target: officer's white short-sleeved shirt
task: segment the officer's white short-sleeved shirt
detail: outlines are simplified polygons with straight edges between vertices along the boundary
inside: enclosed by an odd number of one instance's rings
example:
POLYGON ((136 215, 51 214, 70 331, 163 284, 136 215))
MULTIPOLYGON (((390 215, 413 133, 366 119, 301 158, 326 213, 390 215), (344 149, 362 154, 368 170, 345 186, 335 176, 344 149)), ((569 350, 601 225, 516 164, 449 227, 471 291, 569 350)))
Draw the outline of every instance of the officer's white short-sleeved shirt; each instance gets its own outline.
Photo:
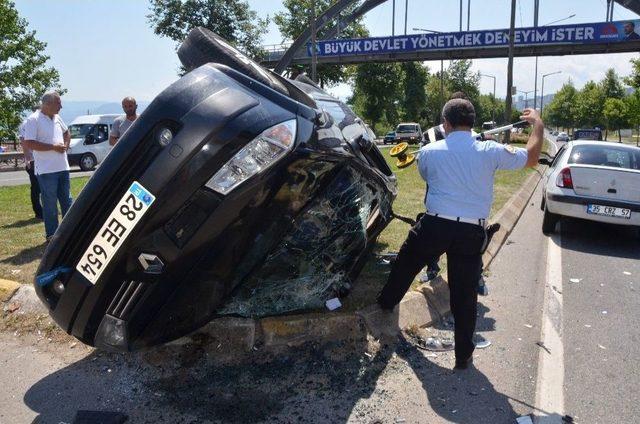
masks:
MULTIPOLYGON (((54 115, 53 120, 39 110, 28 117, 24 125, 24 140, 34 140, 43 143, 52 144, 59 144, 64 142, 63 134, 67 131, 67 127, 59 115, 54 115)), ((60 153, 53 150, 47 151, 39 151, 33 150, 35 174, 38 175, 70 170, 66 153, 60 153)))
POLYGON ((500 169, 519 169, 526 165, 528 154, 526 149, 503 145, 491 140, 485 141, 475 140, 469 131, 454 131, 444 139, 427 145, 421 149, 418 155, 418 166, 420 174, 429 186, 425 204, 427 212, 457 217, 475 219, 486 219, 489 215, 493 199, 494 173, 500 169))

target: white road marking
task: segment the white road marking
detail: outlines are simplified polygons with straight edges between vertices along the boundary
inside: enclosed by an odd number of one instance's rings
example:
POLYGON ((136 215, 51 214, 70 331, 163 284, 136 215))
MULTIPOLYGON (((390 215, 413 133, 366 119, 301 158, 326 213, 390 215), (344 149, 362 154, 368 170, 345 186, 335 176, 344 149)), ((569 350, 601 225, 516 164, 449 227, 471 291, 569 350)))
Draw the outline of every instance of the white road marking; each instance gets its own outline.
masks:
POLYGON ((544 293, 541 340, 543 345, 546 349, 540 348, 536 389, 536 405, 542 416, 536 417, 536 423, 552 424, 561 424, 564 413, 564 352, 562 338, 562 276, 561 239, 560 234, 554 234, 548 238, 547 249, 547 257, 546 282, 544 293))

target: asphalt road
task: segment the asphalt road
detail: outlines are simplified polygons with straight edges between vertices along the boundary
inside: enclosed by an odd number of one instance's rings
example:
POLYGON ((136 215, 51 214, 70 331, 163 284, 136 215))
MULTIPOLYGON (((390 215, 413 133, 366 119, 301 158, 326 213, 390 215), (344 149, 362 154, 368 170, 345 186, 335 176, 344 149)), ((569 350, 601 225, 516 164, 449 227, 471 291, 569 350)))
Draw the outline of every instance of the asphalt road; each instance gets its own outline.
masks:
MULTIPOLYGON (((640 331, 636 323, 640 302, 640 242, 626 229, 576 220, 562 220, 555 235, 546 238, 541 231, 542 212, 539 207, 541 191, 539 186, 510 237, 491 267, 487 280, 489 296, 481 297, 477 331, 493 344, 475 353, 474 368, 461 372, 450 371, 454 361, 452 352, 431 353, 417 348, 410 339, 322 350, 293 350, 266 362, 260 351, 251 353, 252 365, 218 366, 209 361, 216 353, 199 351, 194 356, 164 359, 134 355, 97 354, 77 344, 50 342, 44 337, 0 333, 0 382, 0 423, 30 422, 37 416, 44 423, 70 422, 78 408, 125 412, 132 422, 216 422, 403 423, 514 423, 517 417, 531 413, 538 422, 562 423, 561 416, 570 415, 576 423, 636 423, 640 414, 640 374, 636 352, 640 350, 640 331)), ((451 335, 451 325, 445 320, 436 328, 425 331, 424 335, 451 335)))
MULTIPOLYGON (((18 171, 12 171, 0 172, 0 186, 14 186, 18 185, 29 184, 29 178, 27 173, 23 169, 18 171)), ((86 176, 91 176, 93 173, 93 171, 85 172, 81 171, 79 168, 75 167, 71 169, 70 177, 74 178, 86 176)))

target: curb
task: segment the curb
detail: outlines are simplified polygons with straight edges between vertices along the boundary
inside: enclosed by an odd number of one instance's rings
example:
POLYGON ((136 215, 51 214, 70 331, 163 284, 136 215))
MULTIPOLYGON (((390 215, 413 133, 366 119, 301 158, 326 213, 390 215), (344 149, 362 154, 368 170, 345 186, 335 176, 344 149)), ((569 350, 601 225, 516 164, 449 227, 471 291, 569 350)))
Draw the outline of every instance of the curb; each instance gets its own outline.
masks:
MULTIPOLYGON (((260 319, 225 317, 215 319, 192 333, 156 349, 156 354, 186 352, 194 345, 214 351, 223 347, 222 355, 231 355, 239 351, 249 352, 259 346, 272 350, 284 349, 310 343, 323 343, 366 340, 369 335, 378 338, 394 337, 400 331, 409 327, 428 327, 440 320, 442 316, 450 311, 448 283, 440 275, 428 285, 423 285, 417 290, 408 292, 392 312, 384 311, 374 304, 352 313, 313 313, 264 318, 260 319)), ((542 167, 538 167, 535 173, 525 181, 522 188, 511 197, 492 222, 500 222, 501 228, 494 236, 483 257, 486 270, 512 231, 527 205, 541 178, 542 167)), ((9 280, 0 280, 15 288, 10 299, 5 301, 4 312, 13 307, 19 313, 46 313, 32 286, 15 283, 18 287, 11 285, 9 280)))

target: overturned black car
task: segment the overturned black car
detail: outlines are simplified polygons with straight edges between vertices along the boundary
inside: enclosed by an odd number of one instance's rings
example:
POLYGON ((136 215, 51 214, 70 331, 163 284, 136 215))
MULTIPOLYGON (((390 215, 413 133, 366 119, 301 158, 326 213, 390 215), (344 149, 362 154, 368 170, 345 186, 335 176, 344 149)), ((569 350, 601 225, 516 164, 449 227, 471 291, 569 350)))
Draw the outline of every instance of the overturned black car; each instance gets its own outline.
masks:
POLYGON ((195 29, 177 52, 184 66, 191 71, 160 94, 131 127, 83 189, 46 250, 37 273, 36 291, 58 325, 81 341, 107 350, 134 350, 169 341, 192 331, 219 315, 262 317, 322 307, 327 299, 347 294, 377 236, 392 218, 391 206, 397 191, 395 178, 362 121, 344 104, 326 94, 308 79, 288 80, 266 70, 205 29, 195 29))

